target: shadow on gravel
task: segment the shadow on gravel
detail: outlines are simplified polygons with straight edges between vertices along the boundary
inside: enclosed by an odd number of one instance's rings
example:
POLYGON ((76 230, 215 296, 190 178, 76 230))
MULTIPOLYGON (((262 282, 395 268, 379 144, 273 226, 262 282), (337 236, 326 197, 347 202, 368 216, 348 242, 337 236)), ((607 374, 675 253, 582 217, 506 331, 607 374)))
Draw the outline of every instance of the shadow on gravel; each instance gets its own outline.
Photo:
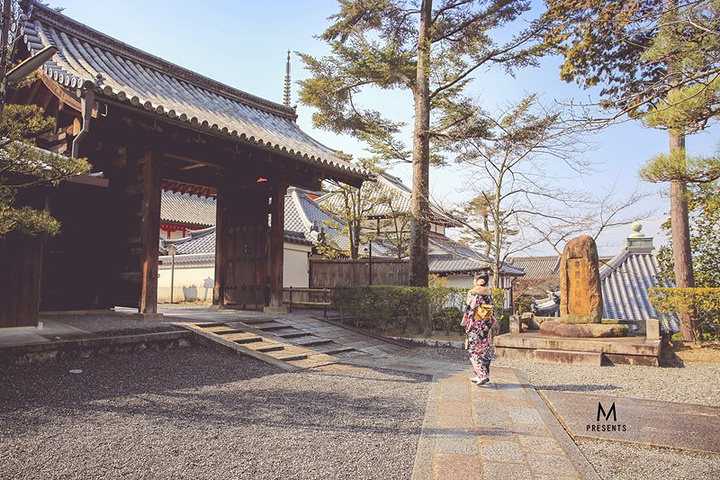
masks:
POLYGON ((217 352, 197 346, 163 351, 145 351, 123 354, 102 355, 84 359, 64 359, 38 364, 19 366, 3 366, 0 370, 0 403, 5 411, 29 407, 50 407, 73 406, 93 401, 125 396, 150 393, 159 394, 173 390, 199 388, 206 386, 242 381, 283 372, 279 369, 253 359, 217 352), (71 373, 78 369, 82 373, 71 373))
POLYGON ((389 374, 366 369, 367 376, 351 374, 351 367, 338 366, 336 371, 289 373, 251 358, 217 352, 198 346, 162 352, 146 352, 5 368, 0 373, 0 422, 12 423, 14 436, 34 431, 42 425, 66 421, 73 423, 105 418, 119 418, 129 421, 150 419, 161 424, 177 424, 197 423, 207 426, 256 426, 370 433, 419 434, 419 426, 399 425, 396 419, 417 416, 417 405, 409 405, 405 396, 395 394, 398 390, 417 389, 418 398, 425 397, 427 383, 418 376, 398 373, 389 374), (83 371, 78 374, 69 373, 76 368, 83 371), (387 382, 381 387, 373 382, 387 382))

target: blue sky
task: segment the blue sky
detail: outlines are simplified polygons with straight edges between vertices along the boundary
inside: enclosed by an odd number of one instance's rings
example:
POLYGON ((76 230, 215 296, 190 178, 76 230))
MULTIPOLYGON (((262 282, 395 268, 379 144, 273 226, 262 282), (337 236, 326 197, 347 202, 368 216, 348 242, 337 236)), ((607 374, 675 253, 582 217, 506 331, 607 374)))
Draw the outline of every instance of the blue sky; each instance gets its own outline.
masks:
MULTIPOLYGON (((140 49, 249 93, 277 102, 282 102, 285 61, 288 49, 318 56, 328 53, 327 45, 312 37, 321 33, 329 24, 328 17, 338 10, 336 0, 246 0, 202 2, 171 0, 49 0, 52 7, 64 7, 64 14, 93 28, 140 49)), ((644 128, 638 122, 626 122, 595 135, 590 139, 596 148, 585 155, 596 165, 597 171, 585 179, 573 180, 573 188, 582 188, 598 194, 616 182, 619 195, 627 194, 638 186, 641 190, 657 192, 635 208, 637 212, 655 210, 651 218, 638 218, 644 225, 643 232, 656 238, 655 245, 663 243, 657 229, 669 208, 668 199, 662 195, 663 188, 642 183, 637 176, 638 168, 653 155, 668 151, 667 133, 644 128)), ((588 93, 558 80, 559 59, 546 59, 540 68, 524 70, 512 78, 499 71, 480 72, 475 78, 472 91, 490 108, 520 98, 527 92, 537 92, 545 102, 572 98, 583 100, 588 98, 588 93)), ((330 147, 360 156, 364 155, 363 146, 356 141, 314 128, 311 123, 312 110, 298 104, 298 124, 317 139, 330 147)), ((456 167, 431 170, 431 192, 434 198, 444 201, 464 198, 457 180, 464 173, 456 167)), ((710 155, 717 151, 718 137, 716 128, 687 138, 687 148, 691 154, 710 155)), ((412 121, 412 103, 408 93, 380 96, 383 107, 396 117, 412 121)), ((627 226, 609 232, 597 241, 602 253, 610 254, 617 251, 631 229, 627 226)), ((297 99, 296 81, 307 77, 298 58, 292 59, 293 105, 297 99)), ((411 183, 410 165, 398 165, 391 170, 407 184, 411 183)), ((534 253, 547 253, 542 248, 534 253)))

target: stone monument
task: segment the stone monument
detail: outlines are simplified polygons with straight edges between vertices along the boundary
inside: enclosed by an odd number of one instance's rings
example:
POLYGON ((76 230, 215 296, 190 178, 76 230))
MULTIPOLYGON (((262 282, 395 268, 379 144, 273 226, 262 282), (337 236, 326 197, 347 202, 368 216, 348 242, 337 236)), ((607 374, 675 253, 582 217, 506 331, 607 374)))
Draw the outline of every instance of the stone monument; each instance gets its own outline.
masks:
POLYGON ((540 330, 543 334, 567 337, 614 337, 627 335, 629 331, 628 326, 615 323, 602 323, 603 308, 602 293, 597 248, 592 236, 583 235, 568 242, 563 251, 560 267, 560 320, 545 321, 540 326, 540 330))
POLYGON ((560 271, 560 315, 562 323, 598 323, 602 320, 603 307, 597 248, 593 238, 588 235, 584 235, 573 239, 566 244, 561 258, 560 271))

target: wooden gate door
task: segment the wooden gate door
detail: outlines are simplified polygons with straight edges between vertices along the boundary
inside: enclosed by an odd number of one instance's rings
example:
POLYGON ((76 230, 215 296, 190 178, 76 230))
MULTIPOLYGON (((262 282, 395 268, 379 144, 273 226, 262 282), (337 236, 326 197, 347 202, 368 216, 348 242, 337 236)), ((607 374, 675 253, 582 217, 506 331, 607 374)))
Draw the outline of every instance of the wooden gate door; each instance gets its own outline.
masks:
POLYGON ((221 286, 222 296, 222 304, 230 308, 249 309, 260 309, 267 305, 268 285, 267 273, 268 249, 268 208, 269 190, 266 185, 259 184, 255 186, 228 191, 219 192, 218 229, 217 233, 218 243, 217 248, 223 252, 216 259, 223 263, 219 273, 224 282, 221 286))

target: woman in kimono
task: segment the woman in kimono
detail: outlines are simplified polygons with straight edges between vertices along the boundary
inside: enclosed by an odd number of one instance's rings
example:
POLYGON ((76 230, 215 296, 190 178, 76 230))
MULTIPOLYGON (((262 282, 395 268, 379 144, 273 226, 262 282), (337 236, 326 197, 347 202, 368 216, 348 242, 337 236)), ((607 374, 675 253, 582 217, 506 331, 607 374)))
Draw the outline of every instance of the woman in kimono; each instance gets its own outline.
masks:
POLYGON ((471 381, 477 385, 482 386, 490 381, 489 374, 490 364, 494 351, 492 343, 492 332, 495 322, 492 293, 488 286, 488 274, 480 274, 474 276, 474 287, 468 292, 465 311, 461 324, 465 329, 468 340, 467 345, 469 356, 475 375, 471 381))

